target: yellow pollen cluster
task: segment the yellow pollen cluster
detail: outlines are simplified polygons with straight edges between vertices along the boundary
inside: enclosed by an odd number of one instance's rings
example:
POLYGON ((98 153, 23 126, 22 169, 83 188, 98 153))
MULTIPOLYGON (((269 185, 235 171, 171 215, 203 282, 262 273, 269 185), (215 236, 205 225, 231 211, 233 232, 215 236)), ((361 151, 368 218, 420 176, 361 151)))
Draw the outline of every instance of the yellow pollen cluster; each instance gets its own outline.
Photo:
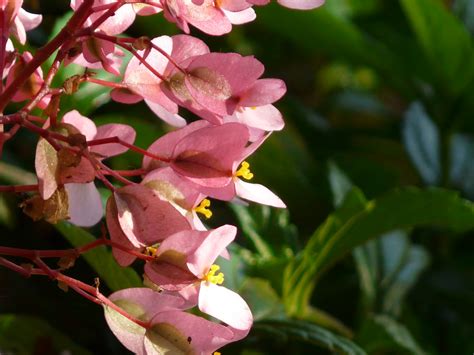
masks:
POLYGON ((211 201, 208 199, 203 199, 200 204, 200 205, 194 208, 195 211, 204 215, 207 219, 211 218, 213 214, 211 210, 207 208, 209 208, 211 204, 211 201))
POLYGON ((216 275, 216 273, 220 268, 218 265, 214 264, 210 267, 210 268, 209 272, 205 275, 204 280, 216 284, 220 285, 221 284, 224 282, 224 274, 221 272, 216 275))
POLYGON ((249 169, 250 165, 248 162, 244 161, 243 161, 240 168, 235 174, 236 177, 242 177, 247 180, 248 180, 252 179, 254 175, 249 169))
POLYGON ((157 252, 157 248, 153 247, 146 247, 145 250, 145 255, 153 257, 155 257, 157 252))

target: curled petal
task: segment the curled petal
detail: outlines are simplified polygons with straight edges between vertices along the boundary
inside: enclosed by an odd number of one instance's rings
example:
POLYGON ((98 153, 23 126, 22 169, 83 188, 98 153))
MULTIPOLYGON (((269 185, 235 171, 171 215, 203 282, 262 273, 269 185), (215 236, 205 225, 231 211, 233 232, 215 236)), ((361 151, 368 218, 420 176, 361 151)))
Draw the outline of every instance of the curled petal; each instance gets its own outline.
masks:
POLYGON ((286 206, 282 200, 270 190, 264 186, 259 184, 254 184, 245 182, 239 179, 235 183, 236 192, 237 196, 247 200, 256 202, 262 204, 280 208, 286 208, 286 206))

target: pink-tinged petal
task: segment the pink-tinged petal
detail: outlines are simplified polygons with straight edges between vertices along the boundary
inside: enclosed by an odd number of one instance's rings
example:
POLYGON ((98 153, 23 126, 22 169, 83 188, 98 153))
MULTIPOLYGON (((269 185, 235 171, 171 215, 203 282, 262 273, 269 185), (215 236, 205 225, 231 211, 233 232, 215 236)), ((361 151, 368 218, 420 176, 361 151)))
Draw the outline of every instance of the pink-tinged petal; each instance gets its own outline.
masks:
POLYGON ((308 10, 316 8, 324 4, 325 0, 277 0, 279 4, 288 8, 302 10, 308 10))
POLYGON ((134 104, 139 102, 144 99, 140 96, 133 93, 133 92, 126 88, 114 88, 110 93, 111 98, 115 101, 118 102, 126 104, 134 104))
POLYGON ((238 12, 247 9, 251 6, 248 1, 244 0, 223 0, 219 1, 219 7, 220 9, 225 11, 226 10, 230 12, 238 12))
POLYGON ((217 72, 224 76, 231 87, 233 93, 239 93, 244 91, 254 85, 256 80, 263 74, 264 70, 263 64, 253 57, 249 56, 243 57, 236 53, 209 53, 195 58, 188 67, 187 70, 191 71, 197 68, 205 67, 217 72))
MULTIPOLYGON (((174 61, 179 64, 183 63, 188 58, 200 55, 209 53, 210 51, 208 46, 201 40, 195 37, 187 35, 181 34, 183 35, 176 35, 172 37, 173 43, 173 47, 171 55, 174 61)), ((171 70, 175 68, 173 64, 169 63, 167 69, 166 67, 165 73, 169 73, 171 70)))
POLYGON ((202 282, 201 284, 199 296, 199 309, 203 312, 212 316, 224 322, 233 328, 248 332, 252 326, 253 320, 252 314, 247 304, 240 295, 224 287, 208 282, 202 282))
POLYGON ((217 188, 213 188, 196 185, 196 188, 203 194, 210 197, 220 200, 225 201, 229 201, 233 199, 236 195, 235 187, 232 179, 231 183, 223 187, 217 188))
POLYGON ((239 159, 243 152, 248 141, 249 135, 248 128, 244 125, 233 123, 230 123, 219 126, 209 127, 198 130, 186 136, 178 142, 174 150, 173 155, 174 160, 172 166, 178 173, 190 179, 197 184, 208 187, 223 187, 229 184, 231 179, 234 162, 239 159))
POLYGON ((238 196, 244 199, 262 204, 280 208, 286 208, 286 206, 282 200, 270 190, 264 186, 259 184, 254 184, 245 182, 239 179, 235 183, 236 190, 237 196, 238 196))
POLYGON ((194 229, 200 231, 206 231, 208 230, 201 220, 195 211, 193 211, 189 213, 188 212, 187 217, 191 224, 193 228, 194 229))
POLYGON ((20 8, 18 13, 18 17, 21 22, 23 25, 25 30, 28 31, 38 27, 42 20, 42 15, 30 13, 21 8, 20 8))
MULTIPOLYGON (((203 120, 199 120, 189 124, 182 128, 171 132, 161 137, 150 146, 147 150, 151 153, 159 156, 164 158, 171 159, 174 149, 176 145, 182 138, 199 129, 209 126, 209 123, 203 120)), ((160 163, 147 156, 144 156, 142 168, 147 169, 154 169, 159 167, 160 163)))
POLYGON ((64 186, 68 196, 69 212, 69 221, 77 226, 88 227, 95 225, 102 219, 103 211, 102 203, 100 194, 93 182, 83 184, 78 184, 74 183, 70 184, 65 184, 64 186))
POLYGON ((247 8, 247 9, 240 11, 236 12, 228 11, 224 9, 222 9, 225 15, 229 20, 232 24, 237 25, 248 23, 253 21, 256 19, 256 15, 255 11, 251 8, 247 8))
POLYGON ((271 105, 263 105, 265 106, 253 107, 244 107, 240 108, 235 112, 233 116, 228 117, 224 118, 225 122, 229 121, 230 122, 232 121, 241 123, 246 125, 252 128, 256 128, 260 130, 267 131, 278 131, 284 128, 284 122, 282 116, 280 112, 275 106, 271 105))
POLYGON ((151 281, 165 290, 170 291, 178 291, 187 287, 193 284, 197 281, 195 276, 189 272, 184 270, 179 267, 169 263, 153 262, 148 262, 145 266, 144 270, 146 275, 151 281))
POLYGON ((191 2, 185 2, 185 12, 182 17, 186 21, 195 27, 208 34, 217 36, 225 34, 230 32, 232 28, 231 24, 221 11, 214 6, 214 0, 204 0, 202 5, 196 5, 191 2))
POLYGON ((21 20, 17 17, 15 17, 13 24, 10 29, 10 31, 14 37, 16 37, 21 44, 25 44, 26 42, 26 31, 21 20))
MULTIPOLYGON (((135 140, 136 134, 135 130, 130 126, 123 124, 106 124, 97 128, 97 133, 94 138, 95 140, 114 137, 118 137, 120 140, 130 144, 133 144, 135 140)), ((118 143, 109 143, 91 147, 90 151, 100 155, 104 157, 108 157, 118 155, 125 152, 130 149, 118 143)))
MULTIPOLYGON (((165 347, 170 346, 169 342, 174 340, 171 350, 175 350, 180 349, 183 353, 205 355, 211 354, 216 350, 225 345, 233 341, 234 334, 229 328, 219 324, 211 322, 203 318, 188 313, 177 311, 170 311, 157 314, 152 320, 153 328, 147 332, 145 342, 145 347, 150 354, 154 354, 159 353, 157 349, 164 350, 158 346, 165 347), (159 345, 152 345, 154 343, 159 345)), ((169 352, 169 354, 174 354, 179 352, 169 352)))
POLYGON ((262 106, 265 105, 270 104, 280 99, 286 92, 286 87, 285 83, 281 80, 277 79, 260 79, 255 82, 255 84, 243 93, 239 102, 239 106, 248 107, 262 106))
POLYGON ((271 132, 262 136, 247 146, 243 152, 242 156, 237 160, 237 164, 234 164, 234 170, 237 169, 240 164, 240 162, 244 160, 255 152, 271 134, 271 132))
POLYGON ((161 12, 162 10, 163 9, 156 7, 158 6, 137 3, 133 4, 133 6, 134 10, 138 16, 148 16, 156 14, 161 12))
POLYGON ((61 184, 72 183, 78 183, 82 184, 87 183, 94 181, 96 172, 92 164, 88 158, 82 157, 78 166, 65 167, 61 167, 58 172, 58 180, 61 184))
MULTIPOLYGON (((156 102, 156 96, 160 94, 161 90, 160 86, 161 80, 135 57, 133 57, 128 64, 124 77, 123 83, 133 92, 142 97, 156 102)), ((151 49, 147 54, 145 50, 138 51, 139 56, 145 57, 146 62, 157 72, 162 75, 168 63, 168 59, 156 49, 151 49)), ((170 36, 161 36, 152 40, 152 43, 163 50, 166 54, 171 54, 173 42, 170 36)))
POLYGON ((157 292, 149 288, 142 287, 144 288, 131 288, 125 289, 115 292, 109 296, 109 299, 115 303, 120 303, 120 299, 137 304, 144 312, 144 320, 149 320, 159 313, 172 310, 182 310, 184 302, 180 297, 157 292))
POLYGON ((190 229, 190 225, 186 218, 180 214, 178 210, 172 206, 169 202, 161 200, 158 195, 153 190, 142 185, 129 185, 116 190, 115 195, 119 217, 119 222, 125 234, 131 241, 135 240, 144 245, 152 245, 178 232, 190 229))
MULTIPOLYGON (((132 244, 124 233, 119 223, 118 218, 118 213, 116 204, 112 195, 107 201, 106 212, 106 220, 107 226, 111 240, 115 243, 119 244, 126 248, 132 250, 139 249, 132 244)), ((112 253, 118 264, 125 267, 130 265, 135 261, 136 257, 118 248, 112 247, 112 253)))
POLYGON ((58 186, 56 178, 58 163, 57 153, 53 146, 51 146, 44 138, 40 138, 36 147, 35 164, 35 168, 38 179, 40 196, 45 200, 50 198, 56 190, 58 186))
POLYGON ((158 193, 161 199, 168 201, 177 205, 187 211, 192 210, 204 197, 200 192, 195 189, 195 185, 191 183, 174 172, 174 170, 168 167, 156 169, 147 174, 143 179, 141 183, 153 189, 158 193))
POLYGON ((179 115, 175 113, 172 113, 165 109, 164 107, 157 103, 155 103, 149 100, 145 100, 146 103, 151 110, 160 118, 167 123, 175 127, 184 127, 187 123, 185 119, 179 115))
MULTIPOLYGON (((136 318, 147 321, 160 312, 174 310, 180 307, 183 302, 179 297, 164 295, 147 288, 130 288, 113 293, 109 298, 112 301, 125 311, 136 318)), ((136 354, 147 354, 144 347, 144 338, 146 330, 111 308, 106 306, 104 308, 106 321, 114 334, 125 347, 136 354)))
POLYGON ((97 133, 97 128, 94 122, 88 118, 82 115, 76 110, 72 110, 65 114, 62 120, 62 122, 70 124, 77 128, 80 132, 82 134, 85 136, 87 140, 93 140, 97 133))
POLYGON ((190 271, 199 278, 203 278, 208 271, 210 267, 218 257, 235 238, 238 229, 234 226, 229 225, 225 225, 206 233, 206 237, 194 252, 188 256, 187 262, 187 266, 190 271))
POLYGON ((132 5, 130 4, 125 4, 120 7, 117 11, 99 26, 99 29, 109 35, 117 35, 123 33, 134 22, 136 14, 132 5))
POLYGON ((164 262, 171 263, 182 268, 184 271, 188 268, 187 259, 199 249, 211 232, 209 231, 203 231, 187 230, 185 231, 179 232, 169 237, 162 242, 159 247, 156 255, 159 260, 164 262))

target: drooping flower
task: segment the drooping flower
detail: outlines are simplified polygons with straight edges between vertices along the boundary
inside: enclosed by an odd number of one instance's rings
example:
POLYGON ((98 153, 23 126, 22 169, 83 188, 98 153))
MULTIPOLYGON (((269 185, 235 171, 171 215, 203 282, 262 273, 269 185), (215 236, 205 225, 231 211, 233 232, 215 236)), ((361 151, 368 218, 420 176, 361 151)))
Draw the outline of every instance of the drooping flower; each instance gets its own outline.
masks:
POLYGON ((148 262, 145 267, 145 273, 150 280, 165 290, 178 292, 185 297, 190 305, 198 304, 200 310, 224 322, 244 336, 249 331, 253 320, 251 312, 245 301, 236 293, 218 284, 223 284, 224 278, 223 273, 217 273, 219 267, 213 264, 218 256, 224 252, 226 248, 234 239, 237 231, 234 226, 224 225, 214 230, 208 231, 184 231, 173 235, 163 241, 158 248, 155 255, 156 261, 148 262))
POLYGON ((109 299, 129 314, 147 325, 142 327, 109 307, 105 306, 105 315, 107 323, 114 334, 127 349, 139 355, 152 354, 185 354, 208 355, 227 344, 241 339, 242 335, 231 328, 182 311, 183 307, 183 301, 180 297, 154 291, 147 288, 132 288, 119 291, 112 294, 109 299))

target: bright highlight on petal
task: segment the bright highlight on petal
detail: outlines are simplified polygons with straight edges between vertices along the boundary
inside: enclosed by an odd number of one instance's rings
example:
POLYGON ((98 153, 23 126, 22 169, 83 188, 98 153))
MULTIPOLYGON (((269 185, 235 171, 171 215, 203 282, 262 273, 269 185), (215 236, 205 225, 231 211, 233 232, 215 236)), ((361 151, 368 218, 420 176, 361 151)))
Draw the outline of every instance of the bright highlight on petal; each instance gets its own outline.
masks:
POLYGON ((210 267, 210 268, 209 272, 205 275, 203 280, 206 281, 208 281, 214 284, 219 285, 223 283, 224 281, 224 274, 221 272, 216 275, 216 273, 220 268, 218 265, 214 264, 210 267))
POLYGON ((235 174, 236 177, 241 177, 247 180, 251 180, 254 176, 254 175, 250 170, 250 165, 248 162, 244 161, 243 161, 240 168, 235 174))
POLYGON ((211 204, 211 201, 208 199, 203 199, 200 204, 200 205, 194 208, 194 210, 195 212, 203 214, 207 219, 211 218, 213 214, 211 210, 209 208, 211 204))

